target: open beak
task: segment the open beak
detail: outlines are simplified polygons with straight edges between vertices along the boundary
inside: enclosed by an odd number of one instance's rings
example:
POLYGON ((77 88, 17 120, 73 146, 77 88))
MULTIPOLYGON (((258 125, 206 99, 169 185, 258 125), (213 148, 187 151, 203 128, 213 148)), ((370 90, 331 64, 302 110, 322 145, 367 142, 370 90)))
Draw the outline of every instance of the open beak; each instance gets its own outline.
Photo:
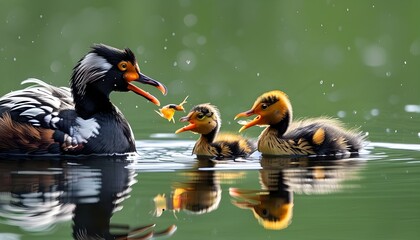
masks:
POLYGON ((158 106, 160 106, 160 103, 158 99, 149 93, 145 91, 133 84, 131 82, 135 81, 144 84, 152 85, 158 89, 165 95, 167 94, 167 90, 166 86, 159 82, 141 73, 139 73, 137 78, 133 78, 132 75, 125 76, 126 81, 127 79, 128 86, 128 90, 135 92, 137 94, 142 96, 153 103, 158 106))
MULTIPOLYGON (((262 118, 261 115, 257 115, 253 120, 244 124, 239 131, 240 132, 241 132, 246 129, 255 125, 258 125, 263 124, 262 118)), ((237 118, 244 117, 248 117, 253 115, 256 114, 252 108, 251 110, 237 114, 234 119, 236 120, 237 118)))
POLYGON ((265 191, 261 190, 248 190, 236 188, 229 188, 229 192, 230 196, 238 198, 242 198, 250 200, 259 201, 260 199, 259 195, 267 195, 267 193, 265 191))
POLYGON ((175 133, 177 134, 182 132, 194 130, 196 128, 196 124, 195 123, 191 121, 189 116, 187 116, 180 118, 179 122, 186 122, 190 121, 190 122, 190 124, 181 128, 177 130, 176 131, 175 133))

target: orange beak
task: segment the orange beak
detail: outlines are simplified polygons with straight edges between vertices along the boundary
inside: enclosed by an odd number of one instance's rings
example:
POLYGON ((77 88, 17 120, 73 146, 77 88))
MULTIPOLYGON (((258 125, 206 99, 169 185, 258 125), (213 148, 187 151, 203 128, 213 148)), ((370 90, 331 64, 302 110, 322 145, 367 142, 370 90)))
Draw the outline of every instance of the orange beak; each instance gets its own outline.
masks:
POLYGON ((167 90, 166 86, 159 82, 141 73, 130 71, 131 72, 126 72, 124 75, 124 79, 127 81, 128 85, 127 89, 134 92, 135 93, 142 96, 153 103, 158 106, 160 106, 160 103, 158 99, 151 94, 145 91, 131 83, 132 81, 139 82, 143 84, 146 84, 151 85, 157 88, 158 89, 165 95, 167 94, 167 90))
MULTIPOLYGON (((261 115, 257 115, 252 121, 248 122, 242 126, 239 132, 241 132, 246 129, 255 125, 262 125, 264 124, 263 119, 261 115)), ((237 114, 234 119, 236 120, 238 118, 243 117, 247 117, 251 116, 255 114, 258 114, 252 109, 238 114, 237 114)))
POLYGON ((191 120, 190 120, 189 116, 187 116, 180 118, 179 122, 185 122, 189 121, 190 123, 190 124, 179 129, 175 132, 176 134, 187 131, 191 131, 195 129, 196 128, 196 124, 191 120))

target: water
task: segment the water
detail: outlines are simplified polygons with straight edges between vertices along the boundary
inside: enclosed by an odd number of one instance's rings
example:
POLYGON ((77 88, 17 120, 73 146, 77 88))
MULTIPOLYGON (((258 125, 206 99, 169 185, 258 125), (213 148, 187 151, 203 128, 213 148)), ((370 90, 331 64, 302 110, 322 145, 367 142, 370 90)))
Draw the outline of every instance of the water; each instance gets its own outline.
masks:
POLYGON ((194 141, 156 139, 137 142, 140 156, 106 158, 30 159, 3 159, 0 164, 0 175, 2 184, 0 190, 0 239, 73 239, 83 239, 88 235, 110 239, 114 236, 122 236, 142 226, 144 232, 135 233, 136 237, 153 234, 157 237, 169 236, 173 239, 274 239, 282 238, 305 239, 418 239, 420 185, 420 145, 371 142, 359 158, 332 160, 319 160, 307 158, 262 158, 256 155, 246 160, 216 162, 196 159, 190 154, 194 141))
MULTIPOLYGON (((420 38, 416 22, 420 22, 419 1, 408 0, 398 4, 393 1, 223 1, 155 0, 123 1, 48 1, 36 2, 4 0, 0 2, 0 96, 21 87, 20 82, 32 76, 58 86, 68 86, 72 68, 93 43, 104 43, 120 48, 129 47, 136 53, 141 71, 167 85, 169 92, 165 97, 152 88, 141 86, 158 97, 162 104, 178 103, 188 95, 187 111, 197 104, 209 102, 219 107, 223 121, 222 131, 237 132, 240 127, 233 119, 236 114, 250 108, 256 97, 266 91, 277 89, 285 91, 292 100, 295 118, 323 116, 337 117, 348 125, 367 133, 369 142, 364 153, 357 159, 324 162, 304 159, 261 160, 257 155, 245 161, 210 164, 198 163, 190 153, 197 136, 186 133, 175 136, 173 132, 183 125, 169 123, 153 112, 159 109, 133 93, 114 93, 110 96, 129 121, 138 142, 139 157, 108 159, 0 159, 0 239, 72 239, 100 231, 102 236, 123 235, 143 227, 135 236, 149 237, 153 229, 157 237, 167 235, 174 239, 419 239, 420 108, 419 94, 420 38), (273 212, 270 203, 283 208, 285 220, 270 224, 255 216, 252 208, 265 216, 273 212)), ((256 138, 262 129, 252 128, 243 133, 247 137, 256 138)), ((176 113, 175 120, 183 115, 176 113)))

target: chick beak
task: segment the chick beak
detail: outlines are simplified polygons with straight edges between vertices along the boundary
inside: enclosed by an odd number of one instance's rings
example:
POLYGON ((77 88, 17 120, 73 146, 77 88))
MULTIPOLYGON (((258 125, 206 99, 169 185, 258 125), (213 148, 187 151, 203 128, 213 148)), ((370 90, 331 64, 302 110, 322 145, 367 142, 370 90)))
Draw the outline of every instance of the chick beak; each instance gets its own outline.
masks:
MULTIPOLYGON (((246 129, 255 125, 262 124, 262 119, 261 115, 257 115, 253 120, 244 124, 239 131, 240 132, 241 132, 246 129)), ((234 119, 236 120, 238 118, 243 117, 247 117, 251 116, 255 114, 257 114, 252 108, 251 110, 237 114, 234 119)))
POLYGON ((176 131, 175 133, 177 134, 182 132, 194 130, 196 128, 196 124, 194 122, 190 121, 190 117, 189 116, 185 116, 179 119, 180 122, 188 122, 189 120, 190 124, 181 128, 177 130, 176 131))
POLYGON ((151 85, 155 87, 161 91, 163 95, 167 95, 167 90, 166 86, 159 82, 141 73, 139 73, 127 72, 124 76, 125 80, 127 81, 128 85, 127 89, 136 93, 137 94, 142 96, 153 103, 158 106, 160 106, 160 103, 158 99, 151 94, 145 91, 131 83, 132 81, 139 82, 143 84, 146 84, 151 85))
POLYGON ((178 104, 175 108, 175 110, 180 111, 186 112, 185 111, 185 110, 183 106, 179 105, 178 104))

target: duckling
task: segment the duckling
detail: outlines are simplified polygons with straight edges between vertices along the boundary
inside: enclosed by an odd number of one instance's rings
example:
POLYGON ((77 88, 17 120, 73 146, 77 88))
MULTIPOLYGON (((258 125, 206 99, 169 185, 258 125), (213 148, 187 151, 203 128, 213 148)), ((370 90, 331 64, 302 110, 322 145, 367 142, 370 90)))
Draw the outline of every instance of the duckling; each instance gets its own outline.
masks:
POLYGON ((254 125, 269 125, 261 133, 258 140, 258 150, 264 155, 314 155, 318 156, 327 155, 344 155, 348 154, 355 155, 362 149, 364 140, 362 133, 352 129, 345 129, 340 121, 330 118, 323 117, 319 118, 311 118, 292 122, 292 107, 289 98, 284 92, 278 90, 274 90, 265 93, 258 97, 253 106, 250 110, 237 114, 235 118, 246 117, 256 114, 257 116, 252 121, 245 123, 239 131, 240 132, 254 125))
POLYGON ((207 103, 198 105, 192 108, 188 115, 181 118, 180 122, 189 122, 190 124, 179 129, 175 133, 179 133, 187 131, 191 131, 196 133, 201 134, 193 149, 193 154, 199 156, 216 157, 216 159, 246 157, 248 156, 256 150, 255 144, 248 140, 238 135, 225 133, 219 134, 221 124, 221 120, 219 110, 213 105, 207 103))
POLYGON ((154 111, 162 117, 168 120, 169 122, 172 121, 175 123, 174 117, 175 111, 184 111, 185 113, 185 110, 183 106, 183 104, 187 103, 188 95, 179 105, 173 104, 169 104, 159 109, 159 111, 156 110, 154 111))

